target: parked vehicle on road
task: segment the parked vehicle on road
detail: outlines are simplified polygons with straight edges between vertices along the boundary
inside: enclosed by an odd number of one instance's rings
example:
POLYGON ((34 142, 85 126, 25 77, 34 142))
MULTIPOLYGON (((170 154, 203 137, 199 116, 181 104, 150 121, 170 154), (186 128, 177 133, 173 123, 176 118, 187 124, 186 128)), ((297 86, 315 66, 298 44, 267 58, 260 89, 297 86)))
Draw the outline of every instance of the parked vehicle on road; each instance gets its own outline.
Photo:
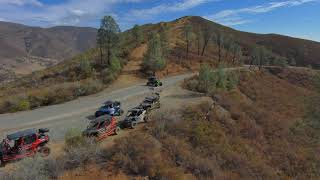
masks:
POLYGON ((151 96, 147 96, 143 101, 138 107, 144 109, 148 111, 155 109, 160 108, 161 104, 160 106, 160 98, 159 94, 155 94, 151 96))
POLYGON ((122 121, 121 126, 124 128, 129 128, 127 127, 133 128, 138 124, 143 122, 147 122, 148 118, 148 115, 147 110, 146 110, 142 108, 134 108, 130 110, 129 110, 127 114, 126 115, 125 119, 122 121))
POLYGON ((148 81, 146 85, 148 86, 155 87, 162 86, 162 83, 159 79, 158 80, 156 76, 150 76, 148 79, 148 81))
POLYGON ((95 112, 95 117, 99 117, 105 115, 117 116, 121 116, 124 112, 121 108, 121 103, 118 101, 106 101, 103 106, 100 107, 98 111, 95 112))
POLYGON ((28 130, 21 131, 11 134, 7 135, 7 137, 1 142, 0 147, 0 166, 4 166, 5 163, 12 161, 18 160, 35 155, 36 153, 40 153, 45 156, 48 156, 50 153, 50 149, 46 146, 49 141, 49 137, 47 133, 50 131, 47 129, 26 129, 28 130))
POLYGON ((97 141, 99 141, 111 135, 116 135, 119 133, 120 129, 117 122, 116 118, 113 116, 108 115, 104 115, 92 120, 85 131, 83 131, 83 135, 88 137, 92 137, 96 138, 97 141))

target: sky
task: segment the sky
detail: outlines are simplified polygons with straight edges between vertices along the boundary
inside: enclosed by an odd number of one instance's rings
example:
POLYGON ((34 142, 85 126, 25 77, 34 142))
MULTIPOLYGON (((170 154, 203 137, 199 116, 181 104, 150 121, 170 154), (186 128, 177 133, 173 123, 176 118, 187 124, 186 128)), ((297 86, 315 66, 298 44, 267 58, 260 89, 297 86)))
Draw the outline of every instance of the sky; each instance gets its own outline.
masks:
POLYGON ((101 18, 105 15, 110 15, 114 17, 120 26, 122 30, 130 29, 134 24, 156 23, 162 21, 170 21, 180 17, 189 15, 196 16, 201 16, 207 19, 233 28, 238 30, 259 33, 274 33, 312 40, 320 42, 320 0, 178 0, 174 1, 158 0, 0 0, 0 21, 14 22, 32 26, 50 27, 60 25, 94 27, 99 27, 101 18))

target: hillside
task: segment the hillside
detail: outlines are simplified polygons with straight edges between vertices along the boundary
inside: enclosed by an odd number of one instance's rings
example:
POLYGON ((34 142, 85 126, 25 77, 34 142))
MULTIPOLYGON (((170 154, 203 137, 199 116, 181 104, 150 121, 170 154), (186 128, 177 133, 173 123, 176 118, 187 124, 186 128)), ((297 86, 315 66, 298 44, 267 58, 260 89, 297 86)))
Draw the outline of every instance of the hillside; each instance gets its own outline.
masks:
MULTIPOLYGON (((204 43, 203 34, 207 29, 209 35, 211 37, 220 33, 224 36, 224 39, 231 39, 241 46, 243 52, 245 57, 245 62, 249 64, 248 57, 253 48, 257 46, 263 46, 266 48, 276 56, 283 57, 290 63, 290 61, 294 60, 297 66, 312 66, 315 68, 320 68, 320 43, 318 42, 274 34, 258 34, 239 31, 213 22, 197 16, 186 16, 170 22, 164 22, 157 24, 152 24, 144 25, 143 28, 145 33, 152 31, 159 31, 161 26, 168 27, 168 37, 169 37, 172 50, 169 58, 169 62, 174 61, 179 64, 181 64, 180 59, 185 59, 185 42, 184 27, 187 25, 191 25, 193 34, 192 33, 189 62, 203 62, 217 64, 217 55, 218 51, 216 43, 214 40, 210 39, 204 52, 204 56, 198 54, 198 42, 197 38, 200 33, 200 54, 204 43)), ((224 51, 227 47, 223 47, 224 51)), ((188 66, 188 62, 184 65, 188 66)), ((189 68, 193 68, 191 64, 189 68)))
MULTIPOLYGON (((119 45, 118 56, 121 60, 118 68, 124 68, 122 73, 127 75, 121 77, 140 76, 145 72, 141 65, 144 51, 146 51, 151 32, 159 33, 164 27, 167 38, 169 51, 166 59, 167 65, 165 69, 156 73, 161 77, 186 72, 199 70, 201 64, 209 64, 215 67, 219 66, 218 57, 218 48, 216 43, 212 37, 220 32, 226 38, 232 39, 242 48, 245 64, 250 60, 249 55, 253 47, 264 45, 275 56, 283 57, 288 60, 295 59, 297 66, 304 66, 311 65, 316 68, 319 64, 320 54, 319 55, 320 43, 278 35, 262 35, 238 31, 215 23, 199 17, 190 16, 192 17, 185 17, 169 22, 163 22, 156 24, 147 24, 141 26, 142 36, 142 41, 137 44, 132 35, 132 29, 122 32, 119 36, 121 41, 119 45), (192 29, 192 37, 190 41, 189 54, 186 59, 186 47, 184 29, 185 25, 191 25, 192 29), (197 42, 197 34, 203 33, 206 29, 210 38, 202 56, 201 53, 204 40, 201 36, 197 42)), ((60 103, 77 98, 79 96, 91 94, 102 90, 101 81, 105 84, 109 84, 115 79, 119 73, 110 73, 109 67, 103 67, 99 64, 100 58, 100 53, 98 49, 92 49, 85 53, 51 67, 20 78, 13 82, 0 86, 0 112, 19 111, 21 107, 17 108, 13 107, 20 102, 30 102, 30 105, 21 109, 33 109, 42 106, 60 103), (79 83, 96 87, 94 88, 89 88, 88 92, 80 94, 75 92, 79 87, 79 83), (84 60, 89 62, 88 67, 94 69, 88 74, 81 64, 84 60), (47 98, 52 100, 47 102, 47 98), (91 80, 95 80, 93 84, 91 80)), ((242 62, 239 57, 236 63, 231 61, 232 56, 223 45, 221 49, 222 55, 222 62, 228 66, 239 66, 242 62)), ((72 30, 72 27, 56 27, 47 29, 34 28, 41 31, 57 32, 52 34, 58 35, 63 29, 72 30)), ((11 26, 17 26, 21 29, 21 25, 11 24, 11 26)), ((12 76, 13 73, 6 74, 12 76)), ((24 66, 23 70, 28 69, 24 66)))
MULTIPOLYGON (((319 150, 319 125, 318 121, 319 111, 312 112, 308 107, 313 106, 313 110, 317 110, 319 106, 319 90, 320 76, 314 76, 318 72, 303 68, 269 68, 258 71, 245 69, 233 71, 238 74, 239 80, 236 87, 228 90, 224 88, 207 95, 182 89, 181 83, 164 88, 161 93, 161 108, 151 112, 148 122, 140 124, 133 129, 123 129, 119 135, 109 137, 102 142, 97 144, 81 139, 81 132, 73 137, 74 142, 67 138, 64 145, 59 150, 59 154, 44 159, 38 158, 27 159, 16 163, 15 169, 4 179, 39 176, 54 179, 155 179, 319 179, 320 175, 318 169, 320 160, 317 154, 319 150)), ((194 80, 187 78, 184 83, 194 80)))
POLYGON ((91 48, 95 47, 96 41, 96 29, 92 28, 73 27, 61 26, 49 28, 31 27, 19 24, 4 22, 0 22, 0 63, 1 67, 0 72, 10 71, 19 74, 27 74, 33 71, 49 67, 62 61, 63 60, 70 58, 91 48), (25 37, 30 44, 30 48, 28 58, 27 55, 25 43, 25 37))

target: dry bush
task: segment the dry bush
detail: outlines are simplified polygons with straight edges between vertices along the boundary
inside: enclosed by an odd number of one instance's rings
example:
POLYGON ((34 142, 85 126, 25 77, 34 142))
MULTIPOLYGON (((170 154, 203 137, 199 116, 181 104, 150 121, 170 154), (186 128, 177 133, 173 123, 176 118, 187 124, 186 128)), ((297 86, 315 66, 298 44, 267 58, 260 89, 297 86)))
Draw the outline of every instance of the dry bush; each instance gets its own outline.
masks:
POLYGON ((142 175, 146 175, 154 177, 158 174, 161 167, 161 157, 160 150, 161 146, 155 139, 150 136, 146 135, 139 134, 129 137, 123 138, 116 142, 115 146, 113 150, 114 154, 113 153, 112 159, 115 163, 118 168, 123 168, 130 173, 142 175))
POLYGON ((4 175, 3 177, 0 177, 1 180, 49 180, 58 178, 58 177, 63 171, 63 167, 60 162, 50 157, 45 159, 37 156, 36 157, 24 159, 19 162, 15 164, 15 171, 12 172, 4 175))
POLYGON ((132 136, 119 139, 112 150, 111 160, 115 165, 116 168, 121 168, 125 172, 129 174, 137 175, 142 176, 147 176, 152 179, 184 179, 192 177, 192 175, 185 174, 182 169, 177 167, 170 163, 171 160, 167 158, 167 155, 163 154, 162 149, 160 142, 151 136, 147 134, 140 134, 140 133, 132 136))
POLYGON ((71 128, 70 130, 69 128, 65 135, 65 150, 68 151, 70 149, 79 147, 84 145, 85 143, 86 145, 87 140, 82 134, 81 130, 76 128, 71 128))
POLYGON ((28 110, 31 108, 31 104, 28 99, 26 95, 24 94, 20 94, 22 95, 18 95, 10 97, 2 98, 4 99, 0 100, 0 113, 10 112, 14 112, 28 110))
POLYGON ((100 91, 105 87, 99 80, 88 79, 80 82, 76 82, 56 84, 49 87, 42 88, 29 90, 26 94, 22 94, 3 98, 0 98, 0 113, 13 112, 26 110, 33 109, 38 107, 56 104, 68 101, 75 99, 80 96, 90 95, 96 93, 100 91))
POLYGON ((88 164, 94 163, 100 159, 102 151, 101 150, 95 142, 91 141, 87 141, 81 146, 68 148, 65 153, 63 161, 65 161, 64 169, 74 169, 78 167, 86 168, 88 164))

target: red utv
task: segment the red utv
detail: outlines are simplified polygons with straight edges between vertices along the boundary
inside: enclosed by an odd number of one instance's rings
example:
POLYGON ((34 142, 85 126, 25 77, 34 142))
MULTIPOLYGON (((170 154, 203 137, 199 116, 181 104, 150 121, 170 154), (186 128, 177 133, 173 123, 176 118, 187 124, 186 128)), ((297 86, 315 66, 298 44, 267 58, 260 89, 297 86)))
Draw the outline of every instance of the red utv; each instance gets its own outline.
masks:
POLYGON ((92 137, 96 138, 97 141, 99 141, 111 135, 116 135, 119 133, 120 129, 118 125, 117 121, 114 116, 105 115, 97 118, 95 120, 91 121, 89 125, 85 131, 83 131, 83 135, 88 137, 92 137))
POLYGON ((4 166, 6 162, 18 160, 23 158, 32 156, 39 152, 40 153, 41 153, 45 156, 49 155, 50 151, 50 150, 46 145, 49 141, 49 137, 46 133, 50 131, 47 129, 38 129, 40 130, 32 129, 27 129, 29 130, 20 131, 9 135, 4 139, 0 145, 0 166, 4 166))

